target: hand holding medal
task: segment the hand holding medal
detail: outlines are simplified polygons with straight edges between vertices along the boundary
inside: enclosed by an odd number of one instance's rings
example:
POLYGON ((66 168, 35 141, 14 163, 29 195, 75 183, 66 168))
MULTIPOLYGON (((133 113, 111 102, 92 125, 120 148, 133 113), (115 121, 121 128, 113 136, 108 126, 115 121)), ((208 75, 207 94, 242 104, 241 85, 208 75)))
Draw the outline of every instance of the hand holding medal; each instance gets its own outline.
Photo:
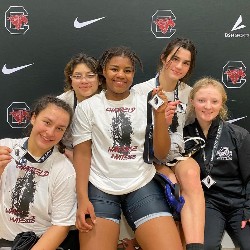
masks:
POLYGON ((27 153, 27 151, 19 145, 17 143, 13 148, 13 149, 10 154, 13 159, 18 163, 23 156, 27 153))
POLYGON ((149 105, 150 103, 151 105, 157 113, 161 113, 165 112, 165 110, 167 106, 167 101, 168 101, 166 96, 165 95, 162 91, 162 87, 158 87, 154 89, 153 89, 152 93, 152 97, 149 101, 149 105))

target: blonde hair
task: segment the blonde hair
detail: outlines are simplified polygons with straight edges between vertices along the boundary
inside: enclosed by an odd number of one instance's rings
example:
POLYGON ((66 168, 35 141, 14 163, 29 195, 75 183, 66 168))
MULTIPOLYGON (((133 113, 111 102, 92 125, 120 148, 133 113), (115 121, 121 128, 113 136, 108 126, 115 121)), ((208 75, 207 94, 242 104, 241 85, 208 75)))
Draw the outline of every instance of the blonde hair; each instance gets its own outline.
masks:
POLYGON ((187 120, 189 121, 193 120, 196 116, 195 115, 195 111, 193 106, 191 102, 194 98, 196 93, 202 88, 209 87, 207 86, 212 86, 217 89, 220 93, 222 97, 222 105, 221 109, 219 113, 219 117, 223 120, 226 120, 228 117, 228 109, 226 105, 227 97, 227 95, 224 87, 222 83, 211 77, 204 77, 195 82, 195 83, 189 95, 189 100, 187 110, 187 120))

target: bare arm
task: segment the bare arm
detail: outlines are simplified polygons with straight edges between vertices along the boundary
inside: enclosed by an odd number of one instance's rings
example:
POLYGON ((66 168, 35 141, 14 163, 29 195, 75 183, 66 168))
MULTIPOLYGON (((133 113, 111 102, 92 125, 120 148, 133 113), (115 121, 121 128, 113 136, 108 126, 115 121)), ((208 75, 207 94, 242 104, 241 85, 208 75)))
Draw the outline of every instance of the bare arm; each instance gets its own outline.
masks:
MULTIPOLYGON (((166 107, 165 105, 165 120, 161 117, 162 120, 158 123, 159 126, 158 128, 155 128, 154 131, 155 132, 160 129, 168 127, 167 128, 172 124, 172 120, 175 113, 176 109, 177 106, 180 101, 178 100, 179 101, 169 102, 168 103, 166 107), (164 121, 166 125, 165 127, 164 125, 164 121)), ((168 135, 164 135, 167 136, 167 141, 165 141, 166 144, 167 142, 167 146, 166 150, 168 155, 171 145, 171 140, 169 136, 169 132, 168 135)), ((158 138, 160 137, 163 141, 164 139, 163 134, 162 136, 159 132, 158 137, 158 138)), ((164 146, 161 145, 164 145, 164 141, 159 145, 160 148, 164 146)), ((161 93, 157 94, 162 98, 161 93)), ((156 153, 155 155, 158 159, 162 159, 156 156, 156 153)), ((165 158, 161 158, 164 159, 165 161, 165 158)), ((154 146, 156 146, 155 144, 154 146)), ((163 153, 165 153, 164 151, 163 153)), ((166 131, 165 132, 166 134, 166 131)))
POLYGON ((0 178, 4 170, 7 165, 11 160, 11 156, 10 155, 11 149, 8 147, 4 146, 0 146, 0 178))
POLYGON ((93 223, 95 223, 96 218, 93 206, 88 197, 88 183, 90 171, 91 157, 91 139, 75 146, 73 152, 74 156, 74 160, 73 160, 76 171, 76 188, 77 194, 78 208, 76 218, 76 227, 81 231, 90 231, 93 227, 92 225, 87 223, 85 219, 85 214, 89 214, 93 223))
POLYGON ((70 150, 66 148, 64 154, 73 164, 73 150, 70 150))
POLYGON ((168 104, 167 98, 161 90, 162 89, 154 89, 153 92, 153 96, 156 92, 158 95, 164 102, 157 110, 154 110, 154 121, 153 140, 154 154, 157 159, 165 161, 167 155, 170 149, 170 146, 171 142, 168 130, 168 125, 166 122, 165 114, 165 110, 168 104))
POLYGON ((33 250, 55 250, 63 241, 66 237, 69 231, 69 226, 59 226, 53 225, 46 231, 34 246, 32 249, 33 250))

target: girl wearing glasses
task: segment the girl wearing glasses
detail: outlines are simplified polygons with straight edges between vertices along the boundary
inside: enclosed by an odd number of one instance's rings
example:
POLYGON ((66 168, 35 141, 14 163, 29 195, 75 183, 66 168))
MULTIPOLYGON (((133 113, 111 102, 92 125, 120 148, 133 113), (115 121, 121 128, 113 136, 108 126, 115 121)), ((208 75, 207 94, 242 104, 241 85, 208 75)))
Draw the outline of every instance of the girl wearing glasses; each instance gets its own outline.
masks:
MULTIPOLYGON (((97 61, 95 58, 83 53, 79 53, 71 58, 71 59, 67 64, 64 70, 65 80, 65 84, 64 93, 57 97, 67 102, 72 108, 74 111, 77 104, 84 100, 101 91, 101 87, 96 70, 97 66, 97 61)), ((63 143, 66 147, 65 151, 65 155, 73 162, 73 155, 72 138, 70 134, 63 141, 63 143)))

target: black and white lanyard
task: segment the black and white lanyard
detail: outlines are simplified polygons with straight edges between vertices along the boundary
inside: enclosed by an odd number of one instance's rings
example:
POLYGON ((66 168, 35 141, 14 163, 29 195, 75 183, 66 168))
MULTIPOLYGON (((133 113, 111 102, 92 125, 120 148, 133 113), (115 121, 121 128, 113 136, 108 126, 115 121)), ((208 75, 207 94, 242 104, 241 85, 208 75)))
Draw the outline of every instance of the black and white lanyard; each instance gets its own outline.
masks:
POLYGON ((38 160, 34 159, 34 157, 27 151, 28 145, 28 138, 24 143, 22 147, 26 152, 21 158, 18 162, 18 164, 22 165, 26 165, 28 161, 32 163, 42 163, 52 154, 54 147, 53 147, 49 150, 42 156, 38 160))
MULTIPOLYGON (((205 148, 203 148, 202 152, 205 169, 207 175, 202 181, 204 184, 205 185, 209 188, 216 183, 212 178, 210 174, 214 165, 214 161, 215 155, 217 151, 220 139, 222 132, 223 127, 223 123, 224 122, 220 121, 216 136, 211 154, 210 160, 206 155, 205 150, 205 148)), ((196 126, 196 132, 197 136, 200 136, 198 130, 196 126)))
POLYGON ((143 156, 144 162, 151 164, 152 164, 154 160, 153 141, 153 133, 152 114, 152 107, 149 103, 149 101, 152 97, 152 91, 150 91, 147 96, 147 123, 145 136, 144 149, 143 156))
MULTIPOLYGON (((180 84, 180 81, 178 81, 175 88, 174 93, 174 100, 173 101, 179 100, 178 93, 178 88, 180 84)), ((156 79, 156 87, 159 87, 160 85, 159 80, 159 76, 158 76, 154 79, 156 79)))
MULTIPOLYGON (((178 119, 177 116, 177 112, 175 112, 174 115, 172 124, 169 127, 170 131, 175 132, 177 129, 177 123, 178 119)), ((179 100, 178 92, 179 84, 180 86, 180 81, 178 81, 174 90, 174 100, 172 101, 176 101, 179 100)), ((156 87, 160 86, 159 80, 159 76, 157 75, 155 79, 156 79, 156 87)))
POLYGON ((74 97, 73 110, 74 111, 75 111, 77 104, 77 98, 75 92, 76 91, 73 91, 74 97))

